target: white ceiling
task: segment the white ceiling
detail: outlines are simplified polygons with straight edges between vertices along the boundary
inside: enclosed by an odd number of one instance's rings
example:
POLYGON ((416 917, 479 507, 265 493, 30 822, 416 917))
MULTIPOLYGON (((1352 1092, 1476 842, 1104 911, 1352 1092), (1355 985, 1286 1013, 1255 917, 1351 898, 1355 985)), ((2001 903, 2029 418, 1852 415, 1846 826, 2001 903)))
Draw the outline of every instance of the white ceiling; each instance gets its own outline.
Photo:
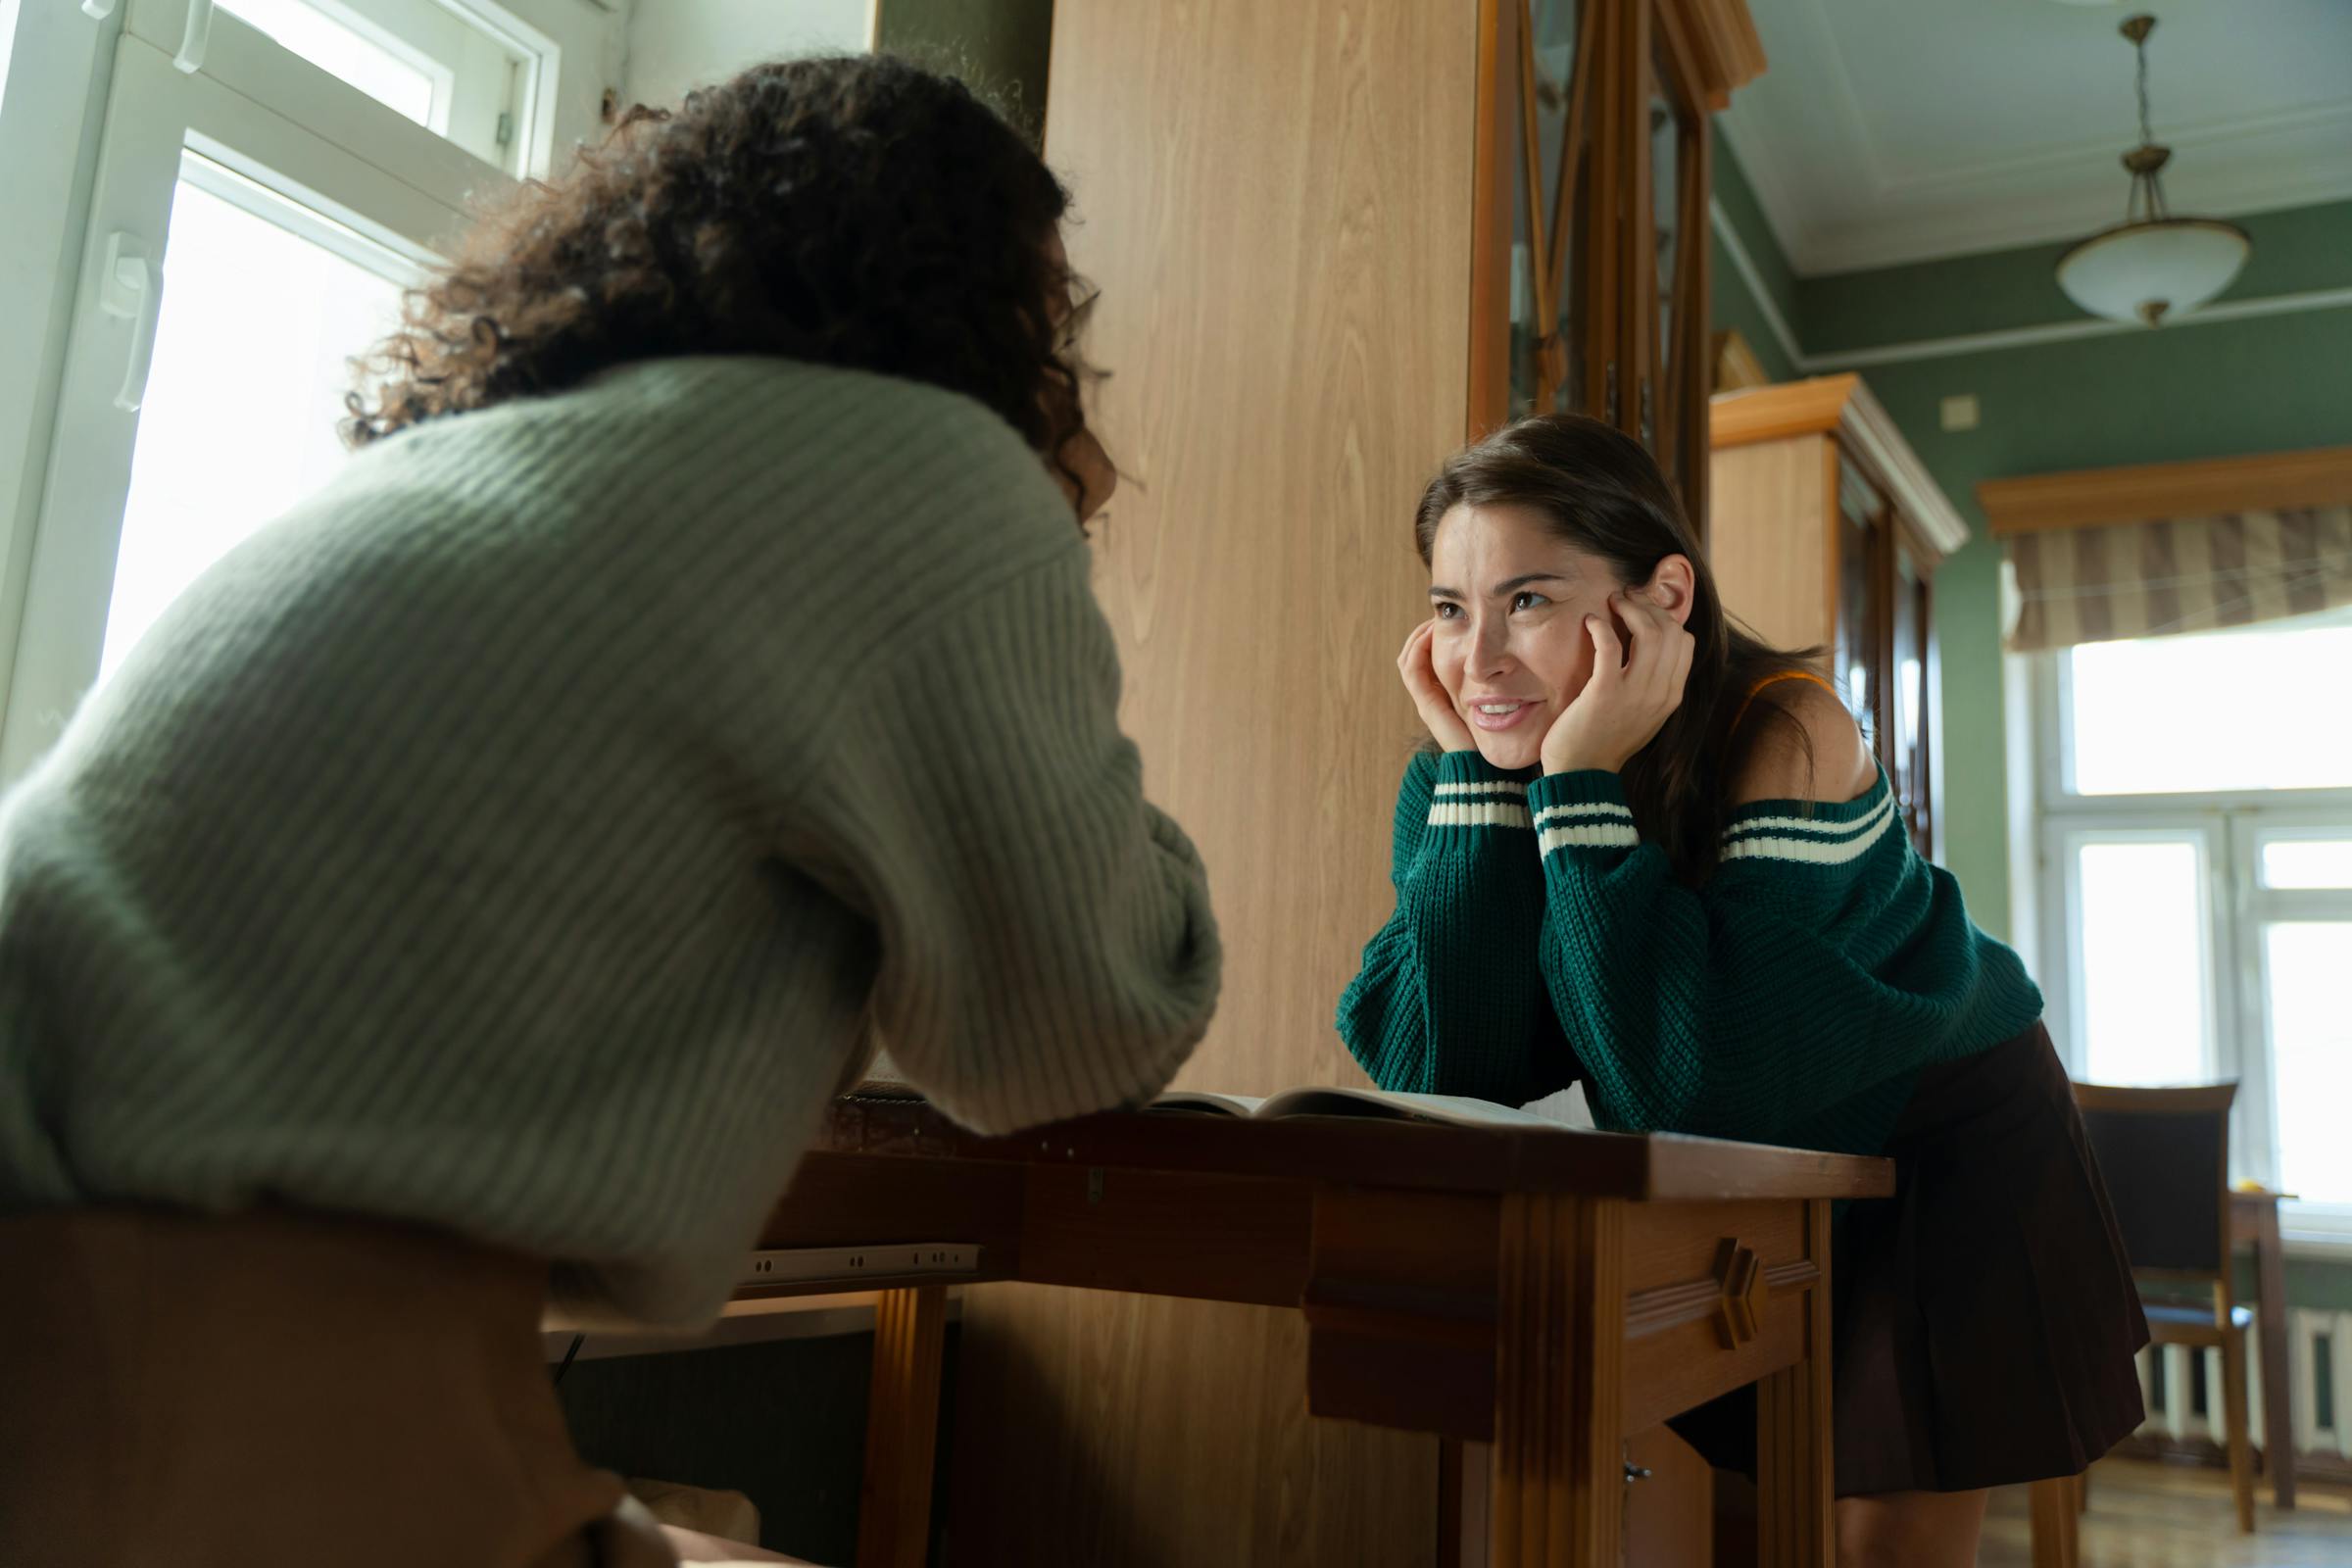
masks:
POLYGON ((2352 0, 2143 0, 2123 4, 2062 4, 2055 0, 1748 0, 1770 63, 1765 74, 1738 92, 1721 122, 1790 261, 1802 274, 1832 272, 2078 236, 2121 220, 2129 180, 2116 160, 2138 139, 2132 46, 2116 32, 2124 17, 2144 9, 2160 19, 2147 49, 2155 139, 2175 150, 2163 183, 2177 213, 2221 216, 2352 197, 2352 0))

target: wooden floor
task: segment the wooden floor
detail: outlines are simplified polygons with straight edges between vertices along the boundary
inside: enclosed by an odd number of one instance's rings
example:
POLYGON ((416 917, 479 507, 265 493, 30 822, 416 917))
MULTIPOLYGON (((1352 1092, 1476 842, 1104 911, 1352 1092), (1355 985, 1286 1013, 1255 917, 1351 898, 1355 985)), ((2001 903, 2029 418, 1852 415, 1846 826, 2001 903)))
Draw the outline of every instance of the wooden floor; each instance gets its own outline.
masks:
MULTIPOLYGON (((2249 1537, 2236 1531, 2226 1471, 2138 1460, 2109 1459, 2094 1466, 2090 1476, 2090 1506, 2082 1521, 2080 1568, 2352 1568, 2352 1490, 2306 1482, 2299 1491, 2296 1510, 2282 1514, 2269 1505, 2267 1491, 2258 1489, 2258 1531, 2249 1537)), ((2014 1488, 1994 1492, 1978 1559, 1980 1568, 2031 1568, 2030 1519, 2026 1490, 2014 1488)))

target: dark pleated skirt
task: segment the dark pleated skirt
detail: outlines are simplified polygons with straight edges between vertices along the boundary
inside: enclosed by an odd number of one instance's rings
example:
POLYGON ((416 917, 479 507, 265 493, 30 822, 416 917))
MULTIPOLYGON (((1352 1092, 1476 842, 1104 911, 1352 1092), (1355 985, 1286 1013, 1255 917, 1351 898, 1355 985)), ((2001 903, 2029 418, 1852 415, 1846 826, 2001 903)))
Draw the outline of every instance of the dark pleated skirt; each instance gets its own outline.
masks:
MULTIPOLYGON (((1836 1493, 1841 1496, 1912 1491, 1960 1492, 2079 1473, 2140 1424, 2144 1409, 2132 1359, 2149 1335, 2112 1211, 2064 1071, 2042 1024, 1975 1057, 1924 1069, 1885 1152, 1896 1162, 1897 1192, 1890 1200, 1852 1203, 1842 1217, 1833 1244, 1836 1493)), ((1670 1424, 1717 1467, 1755 1472, 1755 1402, 1751 1388, 1676 1417, 1670 1424)))

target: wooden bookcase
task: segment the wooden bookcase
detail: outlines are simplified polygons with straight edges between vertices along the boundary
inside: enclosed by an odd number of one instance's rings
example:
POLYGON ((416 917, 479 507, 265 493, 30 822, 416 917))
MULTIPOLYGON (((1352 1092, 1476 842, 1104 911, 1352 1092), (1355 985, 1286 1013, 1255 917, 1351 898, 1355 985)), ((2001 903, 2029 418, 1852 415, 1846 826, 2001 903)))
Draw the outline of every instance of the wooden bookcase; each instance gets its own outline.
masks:
POLYGON ((1474 437, 1530 413, 1558 410, 1599 416, 1643 441, 1671 476, 1695 525, 1705 528, 1711 339, 1707 320, 1711 180, 1708 116, 1764 68, 1762 49, 1740 0, 1483 0, 1468 433, 1474 437))
POLYGON ((1930 859, 1941 854, 1939 666, 1934 610, 1935 571, 1969 536, 1969 530, 1858 375, 1845 374, 1718 395, 1710 404, 1713 489, 1709 554, 1726 608, 1768 641, 1788 649, 1817 649, 1886 767, 1915 843, 1930 859))

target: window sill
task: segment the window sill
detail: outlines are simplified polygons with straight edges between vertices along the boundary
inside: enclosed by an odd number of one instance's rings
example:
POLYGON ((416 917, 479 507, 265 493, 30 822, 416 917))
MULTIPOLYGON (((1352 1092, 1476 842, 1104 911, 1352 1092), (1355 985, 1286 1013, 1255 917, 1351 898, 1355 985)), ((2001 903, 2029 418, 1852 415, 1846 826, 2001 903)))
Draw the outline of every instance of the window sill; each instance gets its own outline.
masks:
POLYGON ((2314 1258, 2352 1264, 2352 1204, 2286 1201, 2278 1205, 2282 1251, 2289 1256, 2314 1258))

